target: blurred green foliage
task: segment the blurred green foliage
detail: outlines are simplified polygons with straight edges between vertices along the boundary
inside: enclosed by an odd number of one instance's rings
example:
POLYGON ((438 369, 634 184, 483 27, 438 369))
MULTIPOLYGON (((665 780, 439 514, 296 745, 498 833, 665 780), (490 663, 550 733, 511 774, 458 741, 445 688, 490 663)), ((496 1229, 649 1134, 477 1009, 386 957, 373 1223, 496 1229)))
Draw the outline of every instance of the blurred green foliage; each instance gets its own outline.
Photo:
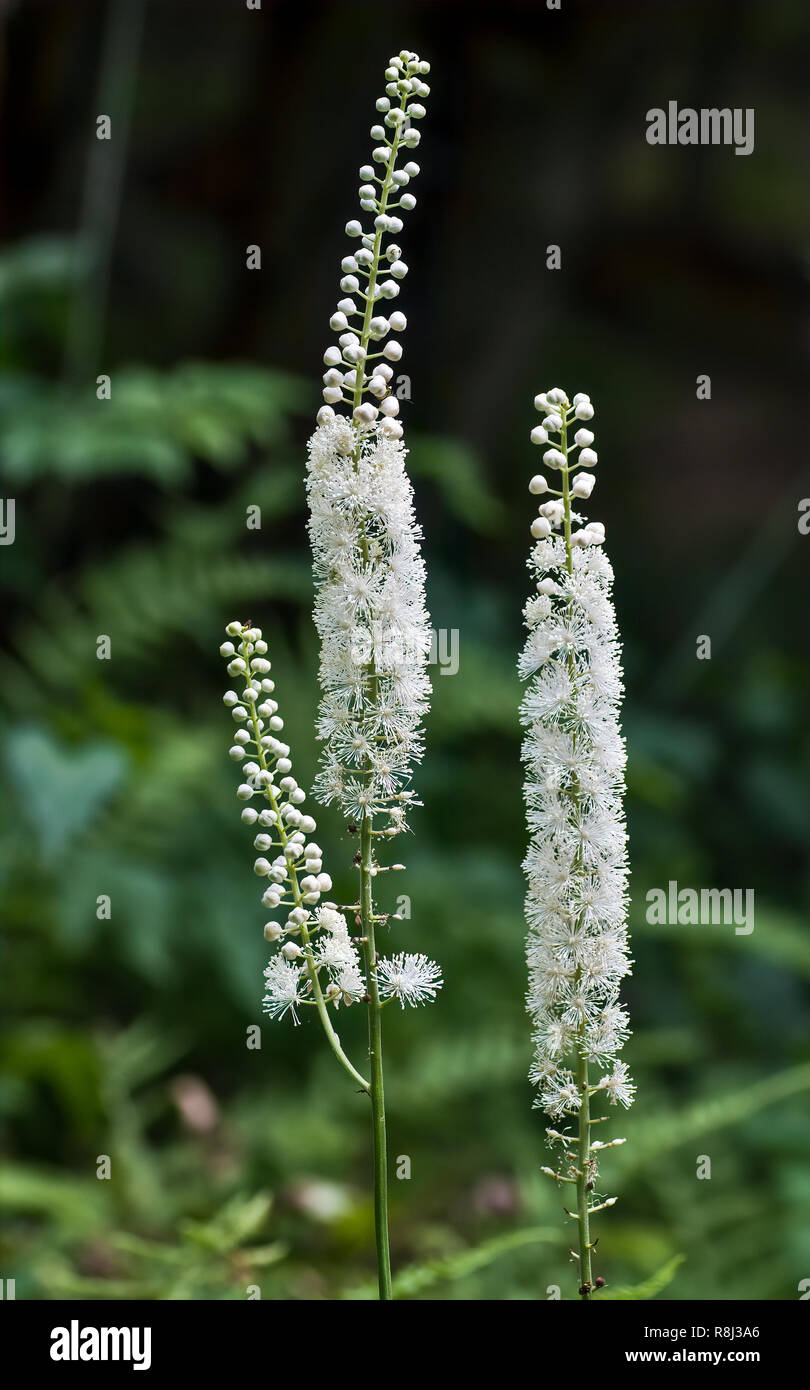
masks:
MULTIPOLYGON (((536 1300, 576 1288, 560 1194, 544 1176, 543 1119, 531 1109, 524 988, 516 654, 525 581, 528 400, 552 376, 599 397, 604 493, 625 643, 635 972, 626 992, 635 1030, 627 1055, 640 1087, 635 1108, 610 1126, 630 1141, 605 1159, 605 1186, 621 1199, 598 1223, 605 1298, 791 1298, 810 1271, 807 869, 807 682, 791 476, 775 463, 772 531, 756 550, 761 490, 744 467, 789 416, 796 380, 789 328, 797 249, 790 208, 800 176, 763 125, 767 175, 735 168, 690 189, 688 234, 678 222, 679 173, 629 141, 621 93, 604 162, 602 242, 592 243, 584 188, 565 184, 572 289, 493 293, 486 343, 463 305, 494 236, 486 210, 473 213, 482 168, 524 200, 502 233, 501 264, 529 265, 537 247, 562 235, 544 215, 535 133, 554 113, 574 152, 582 134, 559 89, 568 63, 599 75, 633 43, 648 54, 660 31, 644 16, 628 38, 592 26, 549 70, 507 5, 462 41, 463 93, 450 73, 458 35, 433 21, 407 7, 447 84, 436 83, 436 228, 413 226, 429 287, 415 290, 415 379, 425 385, 407 427, 436 626, 460 629, 460 674, 436 677, 414 837, 401 847, 414 911, 396 943, 437 956, 448 983, 434 1010, 386 1014, 391 1154, 412 1157, 412 1180, 393 1183, 392 1240, 401 1298, 536 1300), (756 887, 756 929, 648 926, 645 892, 668 883, 756 887), (741 225, 768 244, 774 279, 756 296, 753 271, 712 282, 741 225), (699 313, 719 397, 709 426, 684 404, 694 381, 693 322, 699 313), (694 661, 694 633, 719 636, 711 663, 694 661), (748 415, 748 370, 768 407, 763 420, 748 415), (487 120, 467 100, 488 83, 487 120), (697 1155, 711 1157, 711 1181, 696 1180, 697 1155), (442 136, 456 163, 441 168, 442 136)), ((175 83, 148 30, 135 165, 110 301, 107 358, 80 386, 61 366, 71 302, 85 293, 94 253, 78 235, 18 235, 0 257, 5 369, 0 392, 2 490, 17 500, 17 542, 1 549, 5 644, 0 660, 4 1010, 0 1043, 0 1269, 23 1298, 244 1298, 252 1285, 267 1299, 369 1298, 371 1290, 367 1104, 344 1083, 316 1030, 261 1019, 262 917, 236 806, 217 650, 225 620, 251 616, 265 628, 300 781, 312 778, 316 659, 303 497, 303 452, 317 386, 287 369, 314 363, 335 265, 315 263, 302 285, 277 274, 255 295, 223 276, 253 232, 237 208, 226 255, 206 212, 205 148, 232 120, 234 145, 219 159, 252 186, 256 168, 237 159, 255 109, 250 43, 214 36, 201 10, 199 35, 182 35, 208 104, 174 107, 172 135, 161 131, 156 95, 175 83), (196 208, 155 211, 140 181, 146 156, 173 170, 196 208), (95 371, 112 374, 112 400, 96 400, 95 371), (262 1049, 246 1048, 246 1029, 262 1021, 262 1049), (261 507, 261 530, 245 529, 247 507, 261 507), (98 636, 110 637, 111 660, 97 659, 98 636), (186 141, 197 161, 183 184, 186 141)), ((314 103, 273 154, 273 206, 252 208, 256 225, 269 218, 284 267, 294 245, 338 257, 338 183, 301 191, 301 153, 317 131, 341 4, 294 33, 308 81, 274 70, 314 103)), ((353 843, 334 814, 321 814, 318 833, 339 892, 351 892, 353 843)), ((368 77, 338 114, 357 149, 381 52, 404 41, 384 33, 368 46, 368 77)), ((636 63, 630 90, 640 108, 696 54, 668 47, 658 69, 636 63)), ((762 42, 787 55, 796 32, 780 2, 762 42)), ((711 19, 693 9, 697 53, 716 53, 711 19)), ((74 43, 52 6, 47 18, 56 53, 74 43)), ((359 1054, 363 1019, 349 1014, 340 1031, 359 1054)), ((36 97, 51 122, 55 97, 43 78, 36 97)), ((172 47, 171 20, 153 15, 161 41, 172 47)), ((782 111, 774 91, 763 90, 761 111, 782 111)))

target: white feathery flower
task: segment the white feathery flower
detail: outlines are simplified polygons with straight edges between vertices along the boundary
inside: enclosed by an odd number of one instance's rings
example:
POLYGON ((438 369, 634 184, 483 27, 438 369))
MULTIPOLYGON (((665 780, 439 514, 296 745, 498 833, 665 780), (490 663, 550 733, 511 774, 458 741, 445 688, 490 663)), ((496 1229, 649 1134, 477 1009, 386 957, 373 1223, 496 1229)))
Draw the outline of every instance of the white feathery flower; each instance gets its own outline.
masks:
POLYGON ((340 998, 347 1004, 361 1000, 366 995, 366 986, 357 949, 350 936, 344 916, 334 906, 326 905, 315 910, 315 931, 321 931, 314 942, 313 957, 318 967, 325 967, 331 984, 337 985, 340 994, 331 993, 337 1007, 340 998))
POLYGON ((396 997, 404 1009, 406 1003, 414 1007, 434 1000, 443 983, 440 967, 424 954, 412 954, 401 953, 389 958, 382 958, 377 962, 376 973, 381 999, 396 997))
POLYGON ((630 1078, 627 1066, 623 1061, 616 1061, 610 1073, 604 1076, 599 1083, 599 1089, 603 1089, 607 1094, 612 1105, 618 1103, 626 1108, 632 1103, 635 1093, 635 1087, 630 1078))
POLYGON ((551 1118, 561 1118, 568 1114, 576 1113, 581 1105, 582 1098, 574 1076, 570 1071, 563 1070, 556 1073, 543 1074, 543 1063, 537 1063, 534 1070, 534 1075, 541 1087, 540 1093, 535 1103, 537 1108, 542 1108, 551 1118))
POLYGON ((336 1005, 340 998, 346 1005, 359 1002, 367 998, 367 986, 358 962, 345 965, 333 974, 333 982, 339 992, 335 999, 336 1005))
POLYGON ((301 970, 279 955, 275 955, 264 971, 266 991, 263 1001, 264 1011, 273 1018, 282 1018, 289 1010, 295 1023, 299 1022, 295 1007, 303 1000, 301 970))
POLYGON ((308 496, 316 591, 314 619, 321 641, 320 682, 323 693, 316 731, 325 744, 314 792, 323 805, 337 800, 345 816, 355 820, 408 806, 412 764, 422 756, 422 720, 429 704, 430 685, 427 670, 431 646, 431 631, 425 603, 423 560, 402 442, 378 424, 363 428, 333 414, 320 423, 309 444, 308 496))

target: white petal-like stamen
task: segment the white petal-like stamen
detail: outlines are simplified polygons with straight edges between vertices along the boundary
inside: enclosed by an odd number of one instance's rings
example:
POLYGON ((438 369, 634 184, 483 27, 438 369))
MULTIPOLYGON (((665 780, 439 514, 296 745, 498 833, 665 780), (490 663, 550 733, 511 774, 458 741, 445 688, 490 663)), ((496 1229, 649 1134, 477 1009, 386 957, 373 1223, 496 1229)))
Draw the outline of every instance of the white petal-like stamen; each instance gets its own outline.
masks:
POLYGON ((414 1007, 434 1000, 443 983, 440 967, 423 954, 409 954, 401 953, 389 958, 383 958, 378 962, 376 971, 381 999, 396 997, 404 1009, 406 1003, 414 1007))

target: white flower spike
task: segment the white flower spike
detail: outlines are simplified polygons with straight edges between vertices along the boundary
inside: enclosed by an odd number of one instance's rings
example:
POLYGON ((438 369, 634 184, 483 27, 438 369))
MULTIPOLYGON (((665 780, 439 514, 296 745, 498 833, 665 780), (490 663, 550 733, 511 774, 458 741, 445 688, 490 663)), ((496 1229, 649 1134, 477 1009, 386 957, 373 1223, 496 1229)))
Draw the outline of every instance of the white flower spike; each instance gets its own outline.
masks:
POLYGON ((418 803, 411 785, 412 765, 423 756, 422 721, 429 704, 428 664, 432 637, 425 601, 425 573, 409 481, 394 366, 403 357, 400 336, 407 328, 406 314, 393 306, 408 270, 396 239, 403 229, 402 215, 416 206, 412 186, 420 167, 405 154, 421 141, 417 123, 424 119, 429 64, 405 49, 389 61, 384 95, 375 104, 381 120, 372 126, 372 162, 360 167, 360 216, 346 224, 352 252, 341 260, 341 297, 329 324, 337 338, 324 352, 323 400, 309 447, 307 487, 316 592, 314 618, 321 641, 319 676, 322 694, 316 731, 324 746, 314 792, 321 804, 337 803, 358 838, 359 895, 353 909, 360 932, 368 994, 369 1055, 374 1155, 375 1219, 380 1299, 392 1298, 387 1217, 387 1150, 383 1084, 381 1010, 393 998, 414 1005, 433 1001, 442 982, 439 967, 422 956, 400 955, 380 960, 376 947, 377 924, 397 920, 375 912, 372 885, 381 868, 374 853, 377 840, 406 831, 409 808, 418 803))
POLYGON ((611 1104, 630 1105, 635 1092, 625 1065, 616 1058, 629 1032, 627 1015, 618 1000, 621 981, 632 969, 627 947, 627 851, 623 808, 625 748, 618 718, 623 690, 619 638, 611 594, 613 570, 602 549, 605 528, 572 512, 571 500, 591 496, 594 474, 571 471, 596 465, 592 431, 578 429, 569 443, 569 433, 579 420, 593 418, 595 408, 582 393, 570 401, 559 387, 537 396, 535 406, 546 414, 544 429, 556 436, 553 466, 561 472, 560 504, 543 503, 531 530, 537 540, 528 562, 537 586, 524 611, 529 634, 518 665, 527 687, 521 707, 526 800, 530 842, 526 857, 529 985, 527 1001, 533 1024, 535 1053, 531 1076, 540 1091, 536 1104, 555 1120, 570 1118, 577 1133, 546 1132, 562 1150, 558 1171, 544 1170, 577 1189, 580 1296, 590 1298, 594 1288, 589 1217, 612 1202, 594 1198, 597 1164, 591 1137, 593 1100, 604 1092, 611 1104))
POLYGON ((252 842, 261 853, 254 863, 254 873, 270 885, 261 896, 261 904, 270 911, 281 911, 285 920, 268 922, 263 929, 266 940, 279 946, 265 971, 264 1011, 274 1020, 289 1016, 298 1024, 300 1008, 313 1007, 318 1011, 329 1042, 338 1059, 365 1091, 371 1087, 346 1057, 330 1020, 327 1005, 353 1004, 367 996, 359 956, 342 913, 331 903, 321 903, 322 894, 332 888, 331 878, 322 872, 320 847, 308 838, 317 829, 314 819, 298 810, 306 796, 291 775, 290 747, 275 736, 282 726, 272 694, 271 663, 262 655, 267 649, 260 628, 232 622, 225 629, 229 636, 240 636, 239 649, 246 685, 238 705, 244 743, 255 761, 243 763, 238 771, 250 779, 237 787, 237 799, 259 804, 245 806, 240 817, 245 824, 263 826, 252 842))
POLYGON ((404 192, 420 172, 417 164, 400 158, 420 135, 412 123, 424 118, 430 65, 406 50, 388 62, 386 94, 376 102, 384 124, 372 127, 378 173, 368 164, 361 169, 360 210, 374 217, 351 221, 346 230, 361 241, 360 249, 342 261, 343 287, 351 287, 354 300, 341 300, 335 317, 347 319, 338 342, 327 349, 324 400, 309 448, 308 491, 311 514, 310 527, 316 582, 315 623, 322 641, 320 679, 323 692, 317 735, 326 743, 314 792, 324 805, 336 801, 352 822, 386 813, 389 834, 406 828, 407 810, 415 801, 410 786, 412 764, 423 756, 421 722, 429 703, 428 663, 432 636, 425 604, 421 531, 415 520, 391 365, 401 357, 402 345, 389 335, 404 332, 408 320, 398 309, 386 316, 378 311, 379 302, 395 296, 407 271, 399 245, 386 239, 403 228, 393 209, 408 210, 415 200, 404 192))

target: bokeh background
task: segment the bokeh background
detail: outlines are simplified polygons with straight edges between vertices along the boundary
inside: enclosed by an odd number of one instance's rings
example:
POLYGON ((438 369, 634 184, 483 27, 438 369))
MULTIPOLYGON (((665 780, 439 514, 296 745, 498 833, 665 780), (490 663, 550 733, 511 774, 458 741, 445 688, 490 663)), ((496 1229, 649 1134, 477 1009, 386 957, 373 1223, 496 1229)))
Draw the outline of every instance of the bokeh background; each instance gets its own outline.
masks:
MULTIPOLYGON (((410 46, 433 62, 416 210, 406 223, 405 362, 414 386, 404 414, 436 626, 460 631, 460 672, 436 678, 414 835, 397 847, 409 869, 380 892, 409 891, 414 907, 395 944, 439 957, 447 985, 434 1009, 385 1015, 391 1155, 410 1155, 412 1179, 393 1182, 393 1249, 403 1298, 532 1300, 576 1292, 559 1192, 542 1176, 544 1119, 532 1110, 523 997, 522 816, 515 662, 525 597, 535 392, 556 383, 594 397, 600 466, 592 514, 605 520, 625 643, 635 972, 625 992, 636 1030, 627 1053, 639 1085, 636 1107, 611 1128, 630 1141, 604 1164, 604 1186, 621 1200, 597 1225, 606 1297, 793 1299, 810 1271, 807 623, 806 452, 806 7, 784 0, 719 3, 565 0, 560 13, 536 4, 280 4, 111 2, 5 4, 3 215, 0 259, 2 496, 16 499, 16 542, 2 548, 3 984, 0 1270, 22 1298, 242 1298, 251 1283, 268 1299, 368 1298, 373 1290, 366 1103, 347 1086, 314 1026, 273 1025, 259 1013, 265 948, 250 839, 238 816, 218 646, 226 620, 249 616, 264 627, 300 780, 312 778, 316 677, 302 475, 349 216, 387 55, 410 46), (755 108, 756 152, 648 147, 645 111, 668 103, 755 108), (682 886, 755 889, 756 927, 647 925, 645 893, 674 879, 682 886), (96 114, 112 116, 113 140, 95 140, 96 114), (246 1049, 246 1028, 263 1022, 261 1051, 246 1049), (112 401, 95 399, 100 372, 112 375, 112 401), (262 530, 245 529, 247 505, 262 506, 262 530), (247 245, 261 246, 262 270, 246 270, 247 245), (562 247, 562 270, 545 269, 550 244, 562 247), (712 637, 711 661, 695 658, 700 634, 712 637), (711 376, 711 401, 696 399, 698 375, 711 376), (111 920, 96 918, 97 895, 111 896, 111 920), (112 660, 96 659, 98 635, 110 636, 112 660), (111 1156, 111 1179, 96 1177, 98 1155, 111 1156), (711 1180, 696 1178, 699 1154, 711 1158, 711 1180)), ((335 813, 321 813, 318 834, 340 893, 351 894, 353 846, 335 813)), ((343 1040, 361 1052, 364 1017, 342 1019, 343 1040)))

